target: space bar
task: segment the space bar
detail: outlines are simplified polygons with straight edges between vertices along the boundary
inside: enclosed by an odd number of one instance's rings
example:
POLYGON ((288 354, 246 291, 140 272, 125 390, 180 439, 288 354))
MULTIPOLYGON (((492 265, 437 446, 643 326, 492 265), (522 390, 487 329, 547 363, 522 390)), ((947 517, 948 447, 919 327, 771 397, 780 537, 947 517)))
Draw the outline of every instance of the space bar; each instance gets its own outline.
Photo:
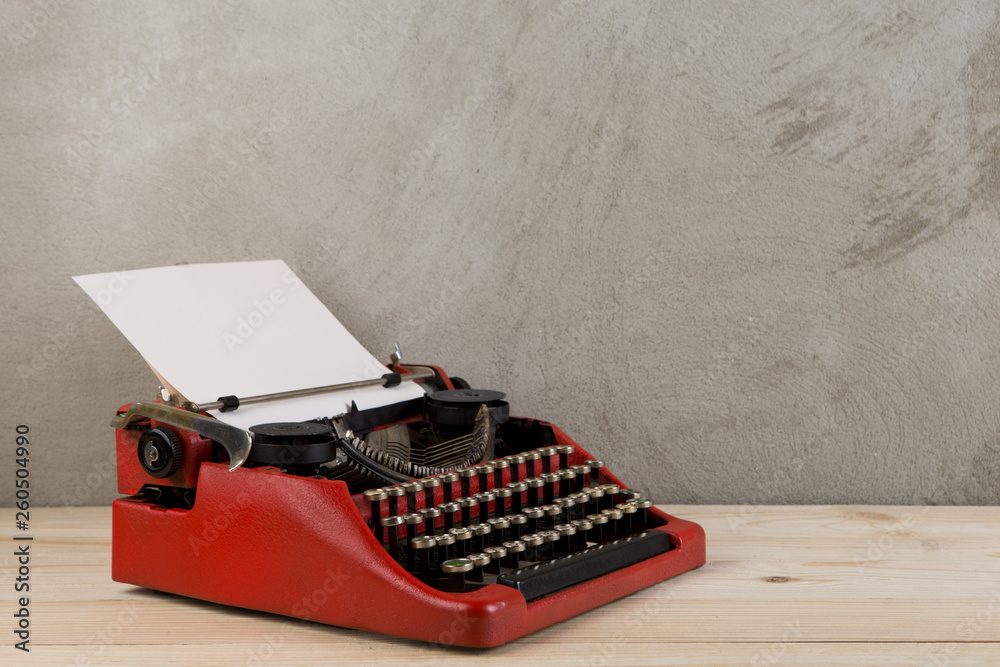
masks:
POLYGON ((515 588, 522 593, 528 602, 637 563, 670 550, 671 546, 668 534, 658 530, 649 530, 642 534, 591 547, 584 551, 540 563, 501 575, 497 579, 497 583, 515 588))

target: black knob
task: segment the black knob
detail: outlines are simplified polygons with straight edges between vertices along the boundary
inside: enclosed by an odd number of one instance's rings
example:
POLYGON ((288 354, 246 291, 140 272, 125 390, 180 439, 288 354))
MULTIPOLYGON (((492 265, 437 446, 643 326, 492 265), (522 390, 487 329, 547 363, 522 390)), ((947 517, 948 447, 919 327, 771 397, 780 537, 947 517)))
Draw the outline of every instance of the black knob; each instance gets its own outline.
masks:
POLYGON ((140 437, 138 445, 138 455, 141 466, 150 475, 157 478, 166 478, 173 474, 180 468, 182 455, 182 451, 178 438, 174 432, 168 428, 159 427, 146 430, 140 437))
POLYGON ((247 460, 254 464, 290 468, 313 467, 332 460, 336 457, 336 442, 331 426, 315 422, 280 422, 252 426, 250 430, 252 437, 252 446, 247 460))

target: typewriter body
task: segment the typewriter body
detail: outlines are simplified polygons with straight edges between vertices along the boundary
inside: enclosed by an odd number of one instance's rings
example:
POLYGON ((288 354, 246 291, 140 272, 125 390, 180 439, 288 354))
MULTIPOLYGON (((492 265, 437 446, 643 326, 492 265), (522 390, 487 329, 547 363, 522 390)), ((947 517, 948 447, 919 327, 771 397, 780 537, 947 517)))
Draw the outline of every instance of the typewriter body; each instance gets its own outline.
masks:
MULTIPOLYGON (((602 462, 549 422, 510 416, 502 393, 475 389, 437 367, 403 365, 395 357, 383 382, 416 381, 427 389, 425 398, 309 422, 265 424, 243 431, 209 417, 202 406, 174 402, 163 391, 154 402, 124 405, 115 417, 119 498, 113 505, 113 578, 117 581, 214 602, 425 641, 474 647, 497 646, 705 564, 704 532, 698 525, 664 514, 611 473, 602 462)), ((237 408, 238 399, 219 399, 223 409, 237 408)))

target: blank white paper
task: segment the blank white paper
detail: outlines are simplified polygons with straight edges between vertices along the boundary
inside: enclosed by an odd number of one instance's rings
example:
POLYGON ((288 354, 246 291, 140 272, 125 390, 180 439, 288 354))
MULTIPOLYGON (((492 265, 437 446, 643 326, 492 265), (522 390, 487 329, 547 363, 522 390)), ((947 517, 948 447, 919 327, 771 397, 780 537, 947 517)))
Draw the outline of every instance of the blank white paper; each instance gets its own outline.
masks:
MULTIPOLYGON (((141 270, 80 276, 74 278, 139 352, 158 375, 188 400, 205 404, 227 394, 242 397, 307 388, 380 377, 389 370, 368 352, 281 260, 172 266, 141 270)), ((353 400, 361 410, 412 399, 425 394, 418 384, 405 382, 395 388, 374 387, 244 406, 233 412, 210 414, 241 429, 262 423, 306 420, 345 413, 353 400)), ((147 397, 121 397, 124 402, 147 397)))

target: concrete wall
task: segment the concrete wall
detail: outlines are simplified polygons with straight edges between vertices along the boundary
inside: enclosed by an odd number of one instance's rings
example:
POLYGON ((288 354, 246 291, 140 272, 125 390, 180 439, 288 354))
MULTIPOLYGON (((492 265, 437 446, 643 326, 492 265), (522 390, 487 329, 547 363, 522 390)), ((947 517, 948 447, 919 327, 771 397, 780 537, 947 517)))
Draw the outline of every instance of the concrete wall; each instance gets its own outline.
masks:
MULTIPOLYGON (((411 360, 435 362, 481 386, 506 390, 515 412, 552 419, 633 485, 671 503, 997 503, 1000 499, 1000 239, 997 228, 1000 193, 1000 23, 995 2, 715 2, 527 3, 319 2, 111 3, 21 2, 0 7, 0 261, 1 467, 12 467, 15 423, 30 425, 33 495, 37 503, 105 504, 115 496, 110 419, 119 403, 151 396, 156 381, 130 346, 69 278, 76 274, 192 262, 283 258, 366 346, 383 358, 398 339, 411 360)), ((0 504, 13 501, 12 476, 3 476, 0 504)), ((150 319, 185 317, 149 306, 150 319)))

